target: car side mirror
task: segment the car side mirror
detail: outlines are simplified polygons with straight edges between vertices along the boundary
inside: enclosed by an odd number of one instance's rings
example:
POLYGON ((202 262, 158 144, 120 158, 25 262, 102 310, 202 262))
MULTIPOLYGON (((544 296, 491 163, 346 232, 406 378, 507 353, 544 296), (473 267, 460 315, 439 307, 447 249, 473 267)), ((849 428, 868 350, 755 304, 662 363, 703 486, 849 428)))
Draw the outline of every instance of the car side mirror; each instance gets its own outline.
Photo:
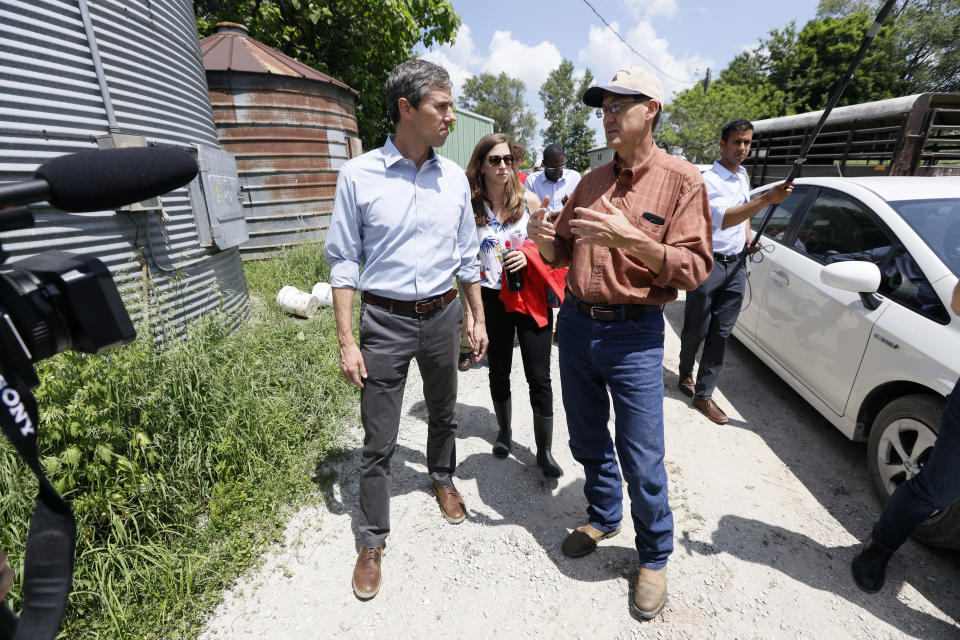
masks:
POLYGON ((840 289, 856 293, 876 293, 880 285, 881 275, 879 268, 873 262, 859 261, 844 261, 829 264, 823 267, 820 273, 820 279, 822 283, 840 289))
POLYGON ((874 310, 880 306, 881 299, 876 295, 881 281, 881 273, 877 265, 871 262, 861 261, 844 261, 829 264, 821 268, 820 279, 823 284, 843 290, 860 294, 861 299, 867 309, 874 310))

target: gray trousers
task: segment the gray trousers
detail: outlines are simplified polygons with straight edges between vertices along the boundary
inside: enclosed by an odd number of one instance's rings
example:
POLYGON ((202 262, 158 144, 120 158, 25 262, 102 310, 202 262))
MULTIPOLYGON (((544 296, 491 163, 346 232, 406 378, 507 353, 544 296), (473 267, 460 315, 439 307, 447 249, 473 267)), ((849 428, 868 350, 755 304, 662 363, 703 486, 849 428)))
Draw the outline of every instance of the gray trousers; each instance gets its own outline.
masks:
POLYGON ((746 261, 742 259, 732 263, 716 262, 707 280, 699 288, 688 292, 686 296, 679 362, 679 373, 681 378, 692 374, 696 355, 701 343, 704 343, 696 380, 695 395, 701 398, 710 398, 715 388, 723 365, 726 341, 732 331, 740 311, 746 285, 746 261))
POLYGON ((368 374, 361 392, 361 419, 365 436, 361 455, 359 496, 361 511, 359 531, 362 545, 371 548, 381 546, 390 531, 389 504, 391 493, 391 459, 397 444, 402 400, 410 360, 416 358, 423 381, 423 393, 429 416, 426 456, 428 470, 433 481, 439 486, 450 486, 456 464, 455 437, 456 429, 455 410, 458 378, 457 365, 463 310, 459 304, 451 303, 430 314, 400 314, 369 304, 362 304, 360 327, 360 349, 368 374))

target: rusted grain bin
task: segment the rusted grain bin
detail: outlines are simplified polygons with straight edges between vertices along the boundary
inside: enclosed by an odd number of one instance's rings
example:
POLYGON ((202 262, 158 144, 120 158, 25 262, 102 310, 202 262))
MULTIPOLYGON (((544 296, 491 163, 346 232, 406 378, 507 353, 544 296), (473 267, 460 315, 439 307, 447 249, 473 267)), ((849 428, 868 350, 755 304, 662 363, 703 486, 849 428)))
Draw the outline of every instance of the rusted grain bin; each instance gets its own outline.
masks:
POLYGON ((322 241, 332 210, 337 173, 344 161, 359 154, 361 149, 355 113, 356 92, 347 85, 253 39, 244 26, 227 22, 218 24, 216 33, 200 42, 219 140, 224 147, 235 155, 243 191, 243 201, 250 239, 241 246, 241 255, 246 259, 270 257, 287 247, 308 241, 322 241))

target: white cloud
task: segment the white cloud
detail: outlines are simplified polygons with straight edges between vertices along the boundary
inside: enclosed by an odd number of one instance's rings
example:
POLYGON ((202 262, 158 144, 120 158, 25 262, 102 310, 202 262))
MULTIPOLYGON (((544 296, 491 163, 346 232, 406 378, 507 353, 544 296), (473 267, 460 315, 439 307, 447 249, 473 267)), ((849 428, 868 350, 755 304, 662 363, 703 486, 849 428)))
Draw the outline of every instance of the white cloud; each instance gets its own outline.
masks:
POLYGON ((421 58, 429 61, 444 67, 450 76, 452 93, 455 100, 461 92, 463 85, 466 80, 474 75, 474 72, 466 67, 458 64, 451 59, 446 52, 439 50, 430 50, 421 54, 421 58))
POLYGON ((457 34, 455 43, 451 46, 439 47, 423 52, 421 58, 440 65, 444 67, 451 77, 452 89, 455 99, 460 92, 465 81, 474 75, 476 67, 482 63, 482 59, 477 55, 469 26, 463 23, 457 34))
POLYGON ((462 24, 456 36, 454 44, 448 48, 449 52, 449 58, 454 62, 460 65, 467 66, 471 66, 479 63, 479 59, 476 53, 474 42, 472 36, 470 27, 466 24, 462 24))
POLYGON ((481 72, 497 75, 502 72, 513 78, 518 78, 524 82, 529 93, 535 94, 550 72, 562 62, 562 56, 557 47, 547 40, 535 45, 530 45, 514 39, 510 31, 495 31, 489 44, 487 57, 478 54, 469 26, 462 24, 454 45, 434 48, 421 53, 421 57, 444 67, 450 74, 455 97, 461 90, 465 80, 481 72))
POLYGON ((648 20, 655 17, 673 18, 676 14, 678 9, 678 4, 677 0, 623 0, 623 4, 632 12, 635 18, 648 20))
POLYGON ((656 36, 655 30, 649 22, 642 21, 626 32, 621 32, 616 22, 611 24, 646 60, 636 55, 606 27, 594 25, 590 27, 587 45, 578 54, 578 62, 590 68, 601 83, 610 78, 619 68, 629 66, 643 66, 656 74, 661 81, 668 101, 673 94, 693 85, 705 71, 707 67, 713 67, 712 59, 698 55, 679 58, 670 53, 668 40, 656 36))
POLYGON ((510 31, 495 31, 489 46, 489 55, 481 70, 496 75, 503 72, 511 77, 521 79, 529 90, 536 91, 546 79, 550 71, 559 66, 562 60, 559 49, 548 40, 532 46, 513 39, 510 31))

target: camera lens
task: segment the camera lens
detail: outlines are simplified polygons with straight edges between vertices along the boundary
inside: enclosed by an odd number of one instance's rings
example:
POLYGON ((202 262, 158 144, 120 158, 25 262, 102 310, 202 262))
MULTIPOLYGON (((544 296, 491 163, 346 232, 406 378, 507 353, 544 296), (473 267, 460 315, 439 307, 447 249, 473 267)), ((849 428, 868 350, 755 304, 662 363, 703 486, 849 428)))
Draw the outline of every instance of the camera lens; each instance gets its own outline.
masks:
POLYGON ((0 273, 0 302, 10 315, 17 330, 30 352, 31 359, 36 362, 70 348, 72 344, 69 325, 60 308, 62 302, 59 290, 54 283, 45 282, 35 274, 26 270, 16 269, 0 273))

